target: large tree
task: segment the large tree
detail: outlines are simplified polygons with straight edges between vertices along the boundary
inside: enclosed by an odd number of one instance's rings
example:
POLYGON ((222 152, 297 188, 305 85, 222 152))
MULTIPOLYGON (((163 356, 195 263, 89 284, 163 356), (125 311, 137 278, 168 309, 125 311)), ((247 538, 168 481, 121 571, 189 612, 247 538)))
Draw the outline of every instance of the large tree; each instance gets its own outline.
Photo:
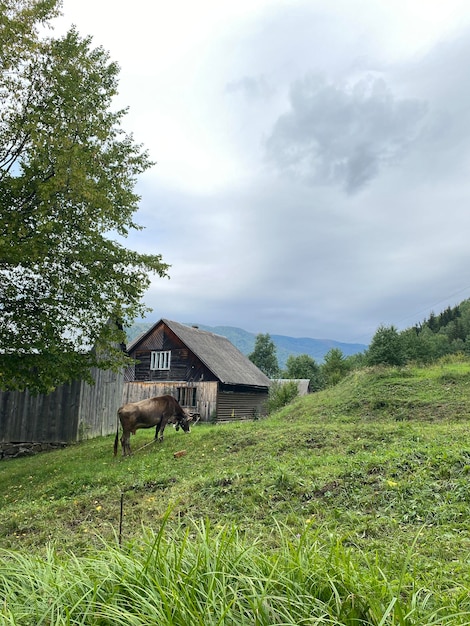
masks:
POLYGON ((74 28, 61 37, 54 37, 44 29, 60 11, 60 0, 0 0, 0 388, 47 392, 57 385, 79 377, 87 377, 93 366, 119 368, 126 359, 118 347, 125 340, 121 327, 146 311, 141 299, 149 283, 150 271, 164 277, 168 268, 159 255, 142 254, 128 249, 118 241, 138 227, 132 219, 140 199, 135 192, 136 177, 152 165, 147 153, 120 126, 126 110, 112 110, 112 101, 117 92, 119 67, 101 47, 93 48, 90 37, 81 38, 74 28))
POLYGON ((321 372, 324 383, 327 386, 333 386, 339 383, 347 374, 350 370, 350 365, 339 348, 332 348, 324 355, 324 362, 321 367, 321 372))
POLYGON ((286 370, 284 374, 285 378, 298 379, 310 379, 310 391, 316 391, 322 388, 322 379, 320 367, 313 358, 306 354, 302 354, 300 355, 291 355, 287 358, 286 365, 286 370))
POLYGON ((373 337, 369 347, 366 353, 366 360, 369 365, 383 365, 400 366, 405 363, 405 357, 404 348, 401 336, 396 327, 392 325, 388 327, 380 325, 373 337))
POLYGON ((279 375, 279 367, 277 359, 277 352, 276 347, 269 334, 268 333, 264 334, 261 333, 256 336, 254 350, 248 357, 256 366, 270 378, 274 378, 279 375))

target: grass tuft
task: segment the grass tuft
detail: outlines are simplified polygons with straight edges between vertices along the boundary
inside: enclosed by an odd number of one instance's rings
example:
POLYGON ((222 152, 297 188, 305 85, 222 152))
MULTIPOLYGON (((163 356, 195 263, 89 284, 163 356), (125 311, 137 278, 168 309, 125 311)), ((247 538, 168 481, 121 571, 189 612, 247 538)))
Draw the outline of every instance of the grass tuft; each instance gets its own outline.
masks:
POLYGON ((213 527, 209 521, 186 523, 170 530, 167 525, 171 517, 169 511, 157 532, 147 530, 139 540, 128 544, 122 550, 114 543, 88 557, 62 556, 50 548, 42 558, 3 551, 0 581, 0 593, 4 599, 0 615, 4 624, 45 624, 57 626, 73 624, 114 625, 228 625, 319 624, 370 625, 467 624, 470 617, 470 599, 459 596, 459 612, 454 611, 455 601, 443 606, 431 591, 416 589, 405 580, 409 562, 415 552, 412 544, 402 564, 402 571, 398 579, 387 577, 377 561, 370 562, 362 552, 356 554, 322 529, 314 529, 308 524, 301 534, 294 534, 285 526, 277 524, 278 548, 266 551, 261 540, 248 542, 235 526, 213 527))

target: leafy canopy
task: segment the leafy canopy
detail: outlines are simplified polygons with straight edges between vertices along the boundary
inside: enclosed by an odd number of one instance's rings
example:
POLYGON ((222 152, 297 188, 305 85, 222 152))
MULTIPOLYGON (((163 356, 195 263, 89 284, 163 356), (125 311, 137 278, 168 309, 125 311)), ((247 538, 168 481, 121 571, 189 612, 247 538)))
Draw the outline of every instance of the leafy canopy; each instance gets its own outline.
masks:
POLYGON ((310 381, 309 386, 311 391, 316 391, 322 388, 322 379, 320 367, 311 356, 305 354, 295 355, 291 355, 287 358, 286 365, 286 370, 283 374, 284 378, 297 379, 309 379, 310 381))
POLYGON ((398 330, 392 325, 388 327, 381 325, 377 330, 373 337, 367 353, 367 363, 370 365, 378 365, 382 364, 394 366, 404 365, 405 361, 402 342, 398 330))
POLYGON ((340 382, 348 373, 351 369, 350 364, 339 348, 331 348, 324 357, 324 362, 321 369, 323 380, 325 386, 333 386, 340 382))
POLYGON ((299 395, 299 389, 296 380, 286 380, 284 381, 273 381, 269 389, 269 396, 265 407, 269 415, 279 410, 283 407, 293 402, 299 395))
POLYGON ((254 350, 248 357, 261 371, 269 377, 272 378, 276 377, 279 373, 279 368, 276 351, 276 347, 269 334, 268 333, 264 334, 261 333, 256 336, 254 350))
POLYGON ((39 36, 39 27, 46 25, 60 12, 59 0, 0 0, 0 388, 48 392, 57 385, 79 377, 87 378, 91 366, 121 368, 126 358, 118 346, 125 340, 121 327, 146 312, 141 299, 149 283, 149 272, 165 276, 168 268, 159 255, 141 254, 124 247, 118 240, 139 226, 132 220, 140 199, 134 190, 137 177, 152 165, 147 152, 120 128, 126 110, 112 111, 112 99, 117 93, 119 69, 102 47, 93 48, 89 37, 82 38, 74 28, 61 37, 39 36))

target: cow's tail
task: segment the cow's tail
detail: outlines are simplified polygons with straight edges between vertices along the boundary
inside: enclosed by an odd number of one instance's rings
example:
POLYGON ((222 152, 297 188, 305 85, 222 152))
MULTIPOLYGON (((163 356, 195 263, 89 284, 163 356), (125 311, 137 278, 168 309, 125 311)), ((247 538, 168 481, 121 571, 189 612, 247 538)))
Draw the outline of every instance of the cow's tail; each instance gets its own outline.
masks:
POLYGON ((117 454, 118 446, 119 428, 119 416, 117 413, 117 426, 115 439, 114 444, 114 456, 118 455, 117 454))

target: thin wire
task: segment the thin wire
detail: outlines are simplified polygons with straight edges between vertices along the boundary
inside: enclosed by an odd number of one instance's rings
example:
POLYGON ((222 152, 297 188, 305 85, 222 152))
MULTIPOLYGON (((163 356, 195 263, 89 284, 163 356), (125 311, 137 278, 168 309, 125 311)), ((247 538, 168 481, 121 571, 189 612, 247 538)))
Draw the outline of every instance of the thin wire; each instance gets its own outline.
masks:
MULTIPOLYGON (((397 321, 395 325, 399 325, 406 320, 412 318, 416 320, 418 316, 424 313, 432 312, 434 307, 435 307, 441 303, 445 302, 454 297, 466 291, 470 290, 470 285, 458 290, 421 310, 415 313, 406 316, 397 321)), ((368 336, 368 333, 363 333, 354 340, 347 343, 354 343, 358 342, 362 338, 368 336)))

